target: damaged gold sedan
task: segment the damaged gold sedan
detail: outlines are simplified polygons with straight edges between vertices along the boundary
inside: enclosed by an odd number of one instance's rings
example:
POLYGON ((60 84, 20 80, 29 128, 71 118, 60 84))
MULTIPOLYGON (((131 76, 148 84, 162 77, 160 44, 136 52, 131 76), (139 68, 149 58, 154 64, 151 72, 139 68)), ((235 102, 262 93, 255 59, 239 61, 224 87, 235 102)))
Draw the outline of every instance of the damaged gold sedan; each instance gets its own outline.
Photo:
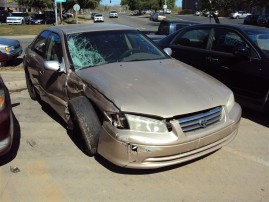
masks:
POLYGON ((67 123, 67 128, 74 130, 74 134, 81 135, 85 143, 87 152, 91 157, 97 153, 118 166, 132 168, 149 169, 162 167, 176 164, 194 159, 217 150, 231 141, 237 135, 241 114, 241 108, 234 100, 233 92, 220 82, 200 71, 173 59, 167 54, 170 50, 161 50, 149 39, 134 28, 122 25, 102 24, 94 24, 90 25, 77 25, 49 27, 40 33, 25 51, 24 62, 26 81, 30 97, 34 100, 41 99, 50 105, 67 123))

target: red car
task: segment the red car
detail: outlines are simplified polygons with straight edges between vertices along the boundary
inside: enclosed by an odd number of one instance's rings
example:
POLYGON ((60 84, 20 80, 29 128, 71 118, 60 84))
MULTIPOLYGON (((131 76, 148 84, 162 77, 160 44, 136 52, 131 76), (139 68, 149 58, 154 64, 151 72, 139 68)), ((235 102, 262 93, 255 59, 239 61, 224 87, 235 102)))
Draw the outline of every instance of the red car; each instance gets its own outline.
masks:
POLYGON ((7 54, 3 53, 0 52, 0 67, 5 66, 6 62, 8 59, 8 58, 7 54))
POLYGON ((1 74, 0 77, 0 156, 1 156, 7 153, 10 149, 12 145, 13 139, 13 133, 14 129, 13 120, 12 110, 9 92, 7 88, 2 79, 1 74))

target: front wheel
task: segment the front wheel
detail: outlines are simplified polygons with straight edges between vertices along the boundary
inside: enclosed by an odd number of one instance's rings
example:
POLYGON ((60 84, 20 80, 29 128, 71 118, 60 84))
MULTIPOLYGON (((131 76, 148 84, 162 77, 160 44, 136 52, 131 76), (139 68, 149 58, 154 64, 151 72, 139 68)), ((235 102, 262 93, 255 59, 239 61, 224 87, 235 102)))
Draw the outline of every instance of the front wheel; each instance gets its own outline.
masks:
POLYGON ((76 136, 77 135, 81 135, 84 141, 86 149, 86 153, 90 156, 94 156, 97 152, 98 143, 99 139, 99 133, 101 128, 101 124, 94 108, 90 101, 85 97, 84 96, 80 96, 73 99, 69 102, 69 106, 71 117, 73 121, 74 125, 74 129, 73 130, 76 136))

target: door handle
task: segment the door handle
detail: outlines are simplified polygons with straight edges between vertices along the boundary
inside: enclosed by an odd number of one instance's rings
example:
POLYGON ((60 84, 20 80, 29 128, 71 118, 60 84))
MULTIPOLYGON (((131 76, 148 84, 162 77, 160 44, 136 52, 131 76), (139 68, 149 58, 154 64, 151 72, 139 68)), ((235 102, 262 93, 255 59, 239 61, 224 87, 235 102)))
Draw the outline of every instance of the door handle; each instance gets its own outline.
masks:
POLYGON ((208 57, 206 57, 206 60, 209 60, 211 62, 218 62, 220 60, 218 58, 208 57))

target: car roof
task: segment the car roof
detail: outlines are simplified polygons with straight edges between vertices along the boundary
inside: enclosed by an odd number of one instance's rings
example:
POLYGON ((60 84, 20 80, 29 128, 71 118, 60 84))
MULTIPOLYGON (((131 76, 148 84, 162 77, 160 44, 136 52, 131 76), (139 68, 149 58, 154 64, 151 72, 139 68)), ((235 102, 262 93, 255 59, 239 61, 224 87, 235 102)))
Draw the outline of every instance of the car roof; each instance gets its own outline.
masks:
POLYGON ((190 26, 192 27, 213 27, 226 28, 224 27, 228 28, 232 28, 242 30, 247 30, 251 29, 256 30, 267 30, 268 32, 268 28, 254 26, 250 25, 240 24, 225 24, 218 23, 214 24, 198 24, 190 26))
POLYGON ((167 19, 162 22, 165 22, 173 23, 188 24, 201 24, 198 22, 193 21, 181 20, 173 20, 167 19))
POLYGON ((100 31, 119 30, 137 30, 136 28, 124 25, 115 24, 111 24, 101 23, 103 24, 98 24, 80 25, 75 25, 57 26, 52 26, 47 28, 46 30, 49 30, 57 32, 61 32, 65 34, 69 34, 76 33, 92 31, 100 31))

